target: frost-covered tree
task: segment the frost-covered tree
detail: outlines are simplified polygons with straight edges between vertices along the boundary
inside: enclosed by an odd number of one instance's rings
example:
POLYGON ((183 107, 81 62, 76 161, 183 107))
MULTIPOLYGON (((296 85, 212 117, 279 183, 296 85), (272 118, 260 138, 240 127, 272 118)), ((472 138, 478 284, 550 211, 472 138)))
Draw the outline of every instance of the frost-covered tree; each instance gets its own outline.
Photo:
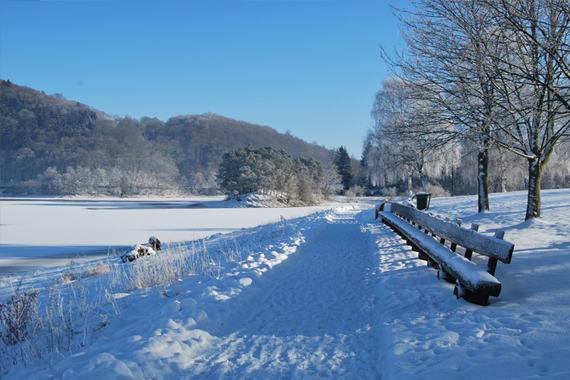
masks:
POLYGON ((490 17, 484 8, 472 1, 459 1, 428 0, 414 2, 414 9, 410 12, 404 10, 396 12, 403 27, 403 37, 406 45, 391 58, 384 52, 383 57, 395 68, 395 72, 406 85, 408 89, 419 92, 435 106, 442 111, 439 115, 443 125, 453 124, 464 139, 470 139, 478 148, 477 176, 478 186, 478 210, 483 211, 489 209, 488 192, 488 153, 491 141, 488 135, 493 129, 493 122, 497 120, 496 95, 484 67, 486 58, 485 51, 490 46, 494 46, 488 26, 490 17))
POLYGON ((223 192, 230 196, 234 196, 254 192, 281 195, 285 196, 288 202, 300 201, 306 203, 317 203, 321 195, 323 172, 322 164, 313 159, 308 160, 301 158, 295 159, 288 153, 282 150, 277 150, 271 147, 258 149, 249 146, 245 148, 233 150, 224 154, 218 171, 217 180, 223 192))
POLYGON ((323 195, 326 199, 330 199, 335 192, 335 186, 342 183, 342 177, 338 173, 337 167, 331 159, 327 159, 322 165, 322 182, 321 187, 323 195))
POLYGON ((425 0, 413 2, 414 9, 397 11, 402 27, 406 47, 391 58, 384 55, 398 74, 412 86, 419 86, 430 94, 431 101, 445 110, 448 117, 463 135, 478 144, 480 154, 478 164, 479 192, 486 191, 489 146, 496 144, 528 161, 528 199, 525 219, 540 218, 540 183, 542 172, 560 139, 567 134, 570 127, 569 110, 570 52, 569 45, 570 16, 567 2, 552 0, 425 0))
POLYGON ((433 105, 420 94, 410 90, 406 83, 396 78, 390 77, 384 81, 380 90, 377 94, 372 113, 375 122, 373 131, 370 135, 372 141, 383 153, 378 157, 384 161, 383 165, 389 168, 397 167, 402 172, 406 173, 408 188, 408 195, 411 199, 413 194, 412 185, 412 178, 415 172, 419 177, 422 190, 426 192, 425 177, 427 170, 440 170, 440 166, 445 162, 446 154, 454 146, 451 139, 446 136, 454 136, 440 125, 434 125, 434 120, 438 123, 437 111, 433 105))
POLYGON ((569 70, 570 52, 570 15, 567 3, 553 0, 519 0, 515 1, 485 2, 498 21, 505 25, 499 31, 499 35, 505 42, 505 52, 499 55, 494 53, 490 70, 495 70, 494 85, 504 100, 500 105, 509 114, 510 122, 501 126, 501 134, 492 136, 499 145, 527 160, 529 181, 526 220, 541 217, 541 180, 544 168, 554 152, 554 148, 563 137, 569 133, 570 125, 570 105, 568 100, 570 96, 570 74, 569 70))
MULTIPOLYGON (((14 182, 10 189, 27 192, 55 191, 56 187, 45 188, 37 186, 38 176, 44 174, 48 168, 54 168, 62 177, 69 167, 73 170, 69 183, 83 176, 90 184, 95 177, 102 178, 95 172, 100 168, 110 176, 99 184, 101 191, 127 195, 154 190, 158 193, 169 191, 180 184, 196 189, 205 187, 214 192, 216 185, 215 176, 223 153, 250 143, 257 148, 270 145, 285 149, 295 157, 314 158, 318 160, 328 157, 330 151, 315 144, 309 144, 295 137, 279 133, 272 128, 239 121, 213 114, 176 116, 165 122, 154 118, 140 118, 111 116, 76 102, 67 101, 63 96, 54 97, 32 89, 0 80, 0 180, 7 184, 14 182), (82 173, 79 167, 90 171, 86 178, 82 173)), ((79 191, 96 194, 98 190, 86 183, 76 183, 72 186, 79 191)), ((64 194, 76 191, 68 186, 64 194)))

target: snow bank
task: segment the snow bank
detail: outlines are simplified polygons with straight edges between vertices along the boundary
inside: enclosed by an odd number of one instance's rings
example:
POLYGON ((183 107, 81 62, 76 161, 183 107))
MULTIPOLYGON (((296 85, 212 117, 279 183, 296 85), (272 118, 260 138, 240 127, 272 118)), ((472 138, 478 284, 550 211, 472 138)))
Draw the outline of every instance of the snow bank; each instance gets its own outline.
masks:
POLYGON ((208 207, 218 207, 241 208, 276 208, 299 207, 307 207, 311 205, 298 200, 288 202, 287 195, 283 194, 272 194, 250 193, 237 196, 223 201, 208 203, 205 205, 208 207))
POLYGON ((496 276, 503 284, 502 294, 487 307, 471 305, 452 296, 452 285, 436 279, 436 271, 428 269, 405 244, 384 226, 371 227, 370 231, 378 237, 379 265, 384 291, 382 302, 385 306, 382 312, 385 361, 384 378, 397 379, 429 379, 450 378, 473 379, 512 379, 545 377, 551 379, 566 379, 570 378, 570 309, 570 236, 570 190, 543 191, 543 221, 524 222, 525 193, 491 194, 491 212, 476 214, 476 197, 440 198, 432 200, 430 211, 481 225, 481 231, 491 236, 498 228, 506 230, 505 240, 516 243, 511 265, 498 264, 496 276))

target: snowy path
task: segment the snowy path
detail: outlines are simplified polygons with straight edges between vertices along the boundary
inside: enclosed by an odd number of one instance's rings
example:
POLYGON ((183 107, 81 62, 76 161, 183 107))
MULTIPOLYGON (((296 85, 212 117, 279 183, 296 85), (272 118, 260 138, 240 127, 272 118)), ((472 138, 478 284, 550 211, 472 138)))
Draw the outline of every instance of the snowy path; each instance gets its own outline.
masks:
POLYGON ((334 214, 323 221, 308 234, 306 240, 288 260, 274 269, 262 285, 263 294, 244 307, 242 313, 227 324, 231 327, 221 329, 221 340, 218 346, 198 360, 186 375, 199 375, 204 378, 267 378, 278 379, 327 377, 338 378, 376 378, 378 358, 377 346, 380 338, 376 319, 377 315, 374 286, 374 243, 368 234, 363 234, 352 212, 347 214, 334 214))
MULTIPOLYGON (((6 375, 6 379, 102 380, 113 379, 175 380, 184 379, 382 379, 388 380, 427 379, 570 379, 570 235, 570 190, 544 191, 544 221, 524 222, 525 193, 492 195, 494 213, 474 214, 476 197, 434 199, 433 211, 482 225, 483 233, 492 236, 496 228, 506 229, 506 240, 517 244, 512 264, 497 267, 497 276, 504 286, 502 293, 484 308, 453 297, 453 285, 437 279, 435 270, 427 268, 407 244, 390 229, 375 219, 372 206, 364 204, 349 205, 295 219, 207 238, 209 252, 239 252, 238 258, 222 263, 219 273, 189 277, 167 284, 129 292, 121 284, 109 285, 120 278, 122 264, 113 265, 117 272, 85 278, 79 282, 57 285, 55 290, 82 289, 111 289, 102 306, 111 314, 105 325, 97 325, 92 343, 61 354, 51 351, 30 366, 19 364, 6 375)), ((64 267, 32 275, 36 289, 49 285, 68 268, 64 267)))

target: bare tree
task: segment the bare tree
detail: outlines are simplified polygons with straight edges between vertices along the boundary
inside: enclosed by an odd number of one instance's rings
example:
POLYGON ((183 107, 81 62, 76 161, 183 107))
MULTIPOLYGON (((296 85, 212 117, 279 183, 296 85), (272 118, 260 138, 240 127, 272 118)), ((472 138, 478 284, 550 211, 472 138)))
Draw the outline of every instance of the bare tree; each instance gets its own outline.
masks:
POLYGON ((423 92, 429 94, 432 102, 445 110, 449 121, 455 123, 458 131, 478 144, 480 150, 478 163, 479 197, 479 210, 488 209, 488 151, 490 144, 494 143, 527 159, 529 164, 529 188, 526 219, 540 217, 540 176, 556 144, 569 130, 568 104, 569 64, 568 32, 569 20, 567 3, 554 0, 517 0, 513 1, 469 0, 428 0, 415 2, 413 11, 396 11, 404 28, 403 32, 406 48, 395 53, 394 57, 384 56, 398 74, 411 85, 421 87, 423 92))
POLYGON ((403 29, 402 34, 406 44, 404 49, 395 52, 393 58, 383 51, 383 57, 394 68, 397 75, 407 82, 409 88, 413 88, 430 98, 432 103, 443 110, 440 114, 440 125, 445 126, 452 122, 456 127, 456 132, 469 139, 478 147, 478 212, 489 210, 488 189, 488 159, 490 143, 488 135, 493 133, 493 126, 497 119, 496 95, 485 70, 485 52, 491 43, 488 18, 488 13, 475 1, 451 1, 437 0, 413 2, 415 6, 413 11, 396 10, 403 29))
POLYGON ((570 113, 569 94, 570 79, 569 62, 570 16, 567 2, 548 0, 518 0, 493 2, 485 0, 485 5, 493 12, 498 22, 505 26, 499 30, 501 40, 505 41, 504 54, 490 54, 493 65, 490 69, 495 72, 493 84, 503 100, 500 105, 512 122, 500 126, 501 133, 494 136, 496 143, 528 160, 528 200, 525 220, 541 217, 541 199, 540 194, 542 173, 554 150, 555 145, 568 133, 570 126, 570 113))
POLYGON ((451 143, 449 131, 441 126, 434 127, 434 122, 439 123, 438 108, 431 103, 417 87, 411 89, 407 83, 396 78, 388 78, 383 84, 381 89, 377 94, 372 114, 375 120, 374 133, 378 145, 389 153, 386 164, 403 168, 407 174, 408 182, 408 196, 412 198, 412 177, 414 172, 418 174, 423 191, 426 191, 425 182, 426 169, 442 163, 444 157, 441 153, 447 149, 451 143))

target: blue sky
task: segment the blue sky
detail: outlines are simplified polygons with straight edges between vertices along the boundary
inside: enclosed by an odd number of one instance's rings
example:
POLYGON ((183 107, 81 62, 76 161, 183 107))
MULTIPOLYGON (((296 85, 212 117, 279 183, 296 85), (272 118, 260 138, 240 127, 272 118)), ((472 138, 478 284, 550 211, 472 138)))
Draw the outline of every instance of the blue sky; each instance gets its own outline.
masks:
POLYGON ((213 112, 236 119, 272 127, 283 134, 288 130, 297 137, 331 148, 346 146, 350 154, 360 158, 363 138, 372 123, 370 115, 374 94, 388 71, 379 54, 381 44, 391 50, 398 40, 398 26, 387 1, 272 1, 230 2, 166 1, 22 2, 0 1, 0 77, 50 94, 61 93, 69 100, 74 100, 113 115, 136 117, 156 117, 164 121, 173 116, 213 112))

